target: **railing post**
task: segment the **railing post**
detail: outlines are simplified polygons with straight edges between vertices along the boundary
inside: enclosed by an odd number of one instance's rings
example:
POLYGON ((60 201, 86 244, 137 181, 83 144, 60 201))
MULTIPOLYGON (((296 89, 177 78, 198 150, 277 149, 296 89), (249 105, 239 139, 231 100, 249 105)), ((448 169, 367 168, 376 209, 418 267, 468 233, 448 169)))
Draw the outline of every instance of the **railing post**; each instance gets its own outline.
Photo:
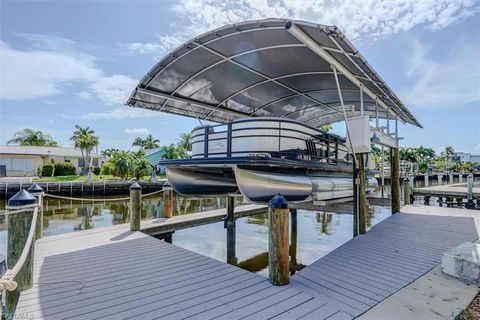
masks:
POLYGON ((39 208, 37 216, 36 225, 35 239, 37 240, 42 238, 43 236, 43 199, 45 194, 42 187, 36 183, 35 183, 27 189, 28 192, 34 196, 37 200, 37 201, 39 208))
POLYGON ((473 200, 473 176, 474 175, 470 174, 467 177, 467 202, 464 206, 468 209, 473 209, 475 208, 475 204, 473 200))
POLYGON ((136 182, 129 187, 130 193, 130 230, 133 231, 139 231, 140 229, 141 211, 141 199, 142 187, 136 182))
MULTIPOLYGON (((37 204, 37 200, 27 191, 22 189, 8 200, 7 210, 12 211, 25 208, 27 210, 23 212, 9 214, 8 219, 7 269, 13 269, 21 256, 28 238, 29 233, 33 219, 33 212, 37 204)), ((7 317, 14 314, 20 292, 31 288, 33 284, 34 242, 33 240, 27 257, 25 262, 15 278, 18 287, 13 291, 7 291, 6 296, 6 309, 7 317)))
POLYGON ((404 200, 404 204, 407 205, 411 204, 410 200, 410 181, 408 177, 405 177, 403 181, 404 200))
POLYGON ((268 277, 271 284, 279 286, 289 284, 289 225, 289 215, 288 202, 282 195, 278 194, 269 201, 268 219, 269 221, 269 245, 268 266, 269 272, 268 277))
POLYGON ((163 214, 164 218, 171 218, 173 214, 172 215, 173 207, 173 189, 167 180, 163 185, 162 189, 163 191, 163 206, 164 204, 163 210, 163 214))

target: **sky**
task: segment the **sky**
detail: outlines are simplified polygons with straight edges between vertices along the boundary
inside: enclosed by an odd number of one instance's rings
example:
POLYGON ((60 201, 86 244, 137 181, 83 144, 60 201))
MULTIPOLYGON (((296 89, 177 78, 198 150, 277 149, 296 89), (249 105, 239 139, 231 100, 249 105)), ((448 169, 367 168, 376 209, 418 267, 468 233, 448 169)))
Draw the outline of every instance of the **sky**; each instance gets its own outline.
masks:
MULTIPOLYGON (((181 133, 189 131, 199 123, 194 119, 127 107, 124 103, 141 78, 162 58, 182 43, 206 31, 228 24, 263 18, 288 18, 338 26, 423 125, 423 130, 410 125, 400 126, 401 145, 412 147, 423 145, 440 152, 447 144, 459 151, 480 154, 480 1, 470 0, 393 1, 371 0, 305 0, 285 1, 263 0, 153 1, 0 1, 0 145, 6 144, 17 131, 27 128, 39 129, 50 135, 63 146, 73 146, 69 139, 76 124, 92 128, 100 137, 100 149, 113 148, 131 149, 133 139, 151 134, 165 144, 176 142, 181 133)), ((341 135, 344 124, 336 124, 333 129, 341 135)))

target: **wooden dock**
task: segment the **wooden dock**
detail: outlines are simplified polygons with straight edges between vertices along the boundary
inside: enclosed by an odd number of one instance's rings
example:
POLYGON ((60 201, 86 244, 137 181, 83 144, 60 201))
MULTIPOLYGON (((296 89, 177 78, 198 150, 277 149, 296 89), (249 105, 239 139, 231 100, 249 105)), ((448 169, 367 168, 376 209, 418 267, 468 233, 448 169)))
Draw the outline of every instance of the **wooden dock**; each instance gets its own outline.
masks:
POLYGON ((21 294, 16 313, 32 319, 229 319, 351 319, 363 313, 438 265, 443 252, 463 242, 476 240, 480 222, 471 210, 415 206, 407 206, 399 213, 374 226, 370 231, 351 240, 293 276, 289 285, 278 287, 271 286, 264 277, 161 241, 141 232, 131 232, 126 225, 121 225, 47 237, 36 242, 35 252, 34 287, 21 294))
MULTIPOLYGON (((147 234, 152 235, 174 232, 174 231, 197 226, 224 221, 226 214, 226 208, 221 209, 211 210, 210 211, 174 216, 168 219, 162 218, 149 220, 141 222, 141 231, 147 234)), ((263 205, 247 204, 249 205, 241 205, 234 208, 234 215, 236 219, 255 214, 267 212, 267 206, 263 205)))
MULTIPOLYGON (((421 188, 417 188, 413 190, 413 195, 428 196, 440 197, 463 198, 467 198, 467 186, 465 182, 460 184, 438 185, 421 188)), ((473 198, 480 199, 480 187, 473 187, 473 198)))

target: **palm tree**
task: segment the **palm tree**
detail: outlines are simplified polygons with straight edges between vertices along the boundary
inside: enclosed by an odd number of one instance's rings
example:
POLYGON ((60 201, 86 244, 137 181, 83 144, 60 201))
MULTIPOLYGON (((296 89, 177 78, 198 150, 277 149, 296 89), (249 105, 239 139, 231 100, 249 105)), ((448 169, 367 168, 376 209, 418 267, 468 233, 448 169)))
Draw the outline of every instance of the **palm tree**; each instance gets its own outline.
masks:
POLYGON ((184 133, 180 135, 180 140, 178 144, 179 146, 180 147, 186 151, 192 151, 192 134, 190 133, 184 133))
POLYGON ((454 155, 455 152, 453 147, 451 146, 446 146, 444 151, 442 152, 441 153, 442 156, 445 157, 445 171, 449 170, 448 169, 448 158, 453 155, 454 155))
POLYGON ((132 147, 135 147, 136 146, 140 148, 143 148, 144 142, 144 141, 141 137, 137 137, 132 144, 132 147))
POLYGON ((49 146, 54 147, 58 146, 58 143, 52 139, 50 135, 45 134, 41 131, 37 130, 37 131, 27 128, 15 133, 14 138, 7 142, 7 144, 18 144, 22 146, 49 146))
POLYGON ((152 149, 158 148, 160 140, 159 139, 155 139, 150 133, 145 139, 143 139, 139 137, 135 138, 134 143, 133 141, 132 146, 137 146, 141 149, 147 150, 152 149))
POLYGON ((320 130, 325 131, 323 132, 328 132, 333 129, 332 125, 330 124, 326 124, 321 126, 320 125, 320 130))
POLYGON ((84 163, 84 168, 83 166, 82 174, 87 173, 90 169, 91 153, 93 149, 99 145, 99 137, 94 135, 95 131, 87 127, 84 128, 76 124, 75 129, 77 129, 73 132, 73 136, 69 139, 73 141, 75 148, 79 148, 81 152, 84 163))
POLYGON ((171 144, 167 146, 163 146, 161 149, 164 153, 163 158, 166 159, 174 159, 185 158, 188 156, 185 151, 181 148, 174 144, 171 144))
POLYGON ((160 140, 158 139, 152 138, 154 137, 150 134, 142 141, 144 142, 143 147, 146 150, 152 149, 159 148, 159 144, 160 140))

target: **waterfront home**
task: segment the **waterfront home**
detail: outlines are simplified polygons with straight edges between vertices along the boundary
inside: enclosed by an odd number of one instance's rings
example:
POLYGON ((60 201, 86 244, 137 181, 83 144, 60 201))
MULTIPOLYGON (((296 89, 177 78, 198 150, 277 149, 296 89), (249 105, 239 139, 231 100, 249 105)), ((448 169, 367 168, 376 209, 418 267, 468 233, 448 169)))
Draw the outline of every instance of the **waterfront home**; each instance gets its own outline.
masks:
MULTIPOLYGON (((61 147, 29 146, 0 146, 0 172, 5 172, 5 175, 10 177, 29 176, 36 176, 43 165, 50 163, 67 162, 75 166, 78 175, 85 165, 80 149, 61 147)), ((101 166, 105 161, 105 156, 92 153, 91 156, 93 160, 92 163, 93 166, 101 166)))

